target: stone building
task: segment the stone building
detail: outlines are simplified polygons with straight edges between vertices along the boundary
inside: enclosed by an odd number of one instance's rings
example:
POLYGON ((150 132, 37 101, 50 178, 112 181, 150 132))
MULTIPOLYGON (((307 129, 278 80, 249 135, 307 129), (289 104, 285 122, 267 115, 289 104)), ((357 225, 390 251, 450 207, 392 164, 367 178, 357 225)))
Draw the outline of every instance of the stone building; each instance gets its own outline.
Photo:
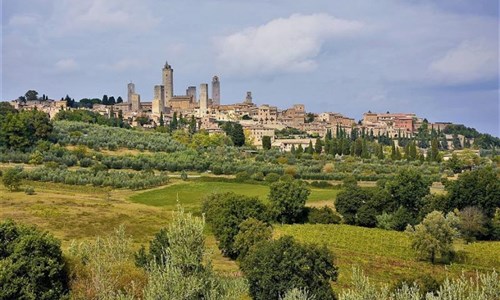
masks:
POLYGON ((292 127, 294 126, 298 126, 302 124, 304 124, 305 112, 305 106, 302 104, 294 104, 293 107, 282 111, 279 115, 279 121, 281 121, 287 125, 292 127))
POLYGON ((276 124, 277 122, 278 115, 277 108, 276 106, 270 106, 266 104, 265 104, 258 107, 258 110, 256 115, 252 116, 254 121, 255 121, 260 124, 276 124))

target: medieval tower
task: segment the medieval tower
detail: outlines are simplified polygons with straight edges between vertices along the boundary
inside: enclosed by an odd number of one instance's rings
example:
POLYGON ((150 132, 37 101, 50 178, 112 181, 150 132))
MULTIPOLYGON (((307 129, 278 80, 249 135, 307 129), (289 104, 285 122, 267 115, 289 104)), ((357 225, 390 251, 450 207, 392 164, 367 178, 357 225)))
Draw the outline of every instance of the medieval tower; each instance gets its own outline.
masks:
POLYGON ((214 76, 212 80, 212 105, 216 106, 220 105, 220 82, 218 76, 214 76))
POLYGON ((200 95, 199 99, 200 113, 202 116, 205 115, 208 108, 208 84, 204 83, 200 84, 200 95))
POLYGON ((152 113, 157 114, 161 114, 159 113, 165 112, 164 87, 163 85, 155 85, 154 88, 154 95, 152 103, 152 113))
POLYGON ((165 106, 170 106, 170 101, 172 100, 173 94, 173 70, 171 66, 166 62, 162 73, 164 92, 164 97, 163 101, 165 106))
POLYGON ((135 84, 131 82, 127 85, 128 95, 128 96, 127 100, 129 104, 132 102, 132 95, 135 94, 135 84))
POLYGON ((194 103, 198 102, 197 101, 197 94, 196 87, 194 86, 189 86, 186 91, 186 95, 192 97, 193 104, 194 103))

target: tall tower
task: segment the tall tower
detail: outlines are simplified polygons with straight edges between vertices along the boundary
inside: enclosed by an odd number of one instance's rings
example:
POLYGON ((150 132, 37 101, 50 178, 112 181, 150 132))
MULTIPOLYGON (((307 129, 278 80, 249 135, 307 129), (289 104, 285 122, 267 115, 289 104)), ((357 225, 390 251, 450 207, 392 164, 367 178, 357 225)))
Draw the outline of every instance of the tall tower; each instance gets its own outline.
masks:
POLYGON ((212 103, 215 107, 215 105, 220 105, 220 82, 218 76, 214 76, 212 80, 212 103))
POLYGON ((199 99, 200 113, 202 116, 205 115, 208 108, 208 84, 204 83, 200 84, 200 95, 199 99))
POLYGON ((162 71, 162 81, 164 88, 164 105, 166 106, 170 106, 170 102, 173 96, 173 70, 171 66, 166 62, 162 71))
POLYGON ((252 104, 252 95, 251 91, 248 91, 244 102, 246 104, 252 104))
POLYGON ((135 84, 131 82, 127 85, 128 93, 128 95, 127 100, 129 104, 131 103, 132 99, 132 95, 135 94, 135 84))
POLYGON ((193 97, 192 98, 193 103, 197 103, 197 99, 196 88, 195 86, 189 86, 186 91, 186 95, 189 96, 193 97))
POLYGON ((152 112, 155 114, 160 114, 161 112, 165 112, 164 93, 164 86, 162 85, 155 85, 154 88, 154 95, 152 103, 152 112))

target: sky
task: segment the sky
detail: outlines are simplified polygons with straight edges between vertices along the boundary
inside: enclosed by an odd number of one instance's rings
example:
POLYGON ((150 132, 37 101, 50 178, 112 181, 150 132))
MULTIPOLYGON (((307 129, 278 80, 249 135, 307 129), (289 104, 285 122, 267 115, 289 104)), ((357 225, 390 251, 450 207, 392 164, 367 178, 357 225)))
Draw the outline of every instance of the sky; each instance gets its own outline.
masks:
POLYGON ((308 112, 337 112, 359 120, 365 112, 413 112, 431 122, 452 122, 462 124, 500 137, 499 70, 499 0, 352 0, 348 1, 326 0, 97 0, 2 0, 1 100, 12 100, 33 89, 56 100, 68 94, 75 99, 109 96, 121 96, 126 99, 127 83, 134 82, 142 101, 151 101, 154 85, 161 84, 161 70, 166 61, 174 68, 174 94, 183 95, 188 86, 209 83, 214 75, 219 76, 221 83, 221 104, 228 104, 243 101, 247 91, 251 91, 256 104, 270 104, 285 109, 297 103, 304 103, 308 112))

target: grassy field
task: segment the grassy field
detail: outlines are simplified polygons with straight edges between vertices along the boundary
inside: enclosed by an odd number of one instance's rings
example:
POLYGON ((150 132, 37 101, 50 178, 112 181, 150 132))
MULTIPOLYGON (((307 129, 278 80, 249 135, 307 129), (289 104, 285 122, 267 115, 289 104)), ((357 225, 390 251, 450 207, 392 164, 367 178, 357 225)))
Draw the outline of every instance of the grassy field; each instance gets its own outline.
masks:
MULTIPOLYGON (((175 209, 178 201, 188 211, 199 212, 203 198, 212 193, 232 192, 248 196, 257 197, 267 203, 267 196, 269 192, 269 186, 265 185, 244 183, 222 182, 207 182, 194 180, 186 182, 178 181, 166 187, 152 190, 136 194, 130 197, 131 201, 137 203, 160 207, 171 210, 175 209)), ((340 190, 312 188, 308 203, 312 205, 326 205, 333 206, 333 201, 340 190)))
POLYGON ((324 244, 335 253, 336 262, 340 269, 339 280, 335 285, 338 290, 349 286, 353 266, 358 266, 377 283, 393 283, 402 278, 427 274, 439 280, 443 280, 447 276, 458 277, 463 271, 472 275, 477 270, 483 271, 500 270, 500 242, 479 242, 470 244, 456 243, 455 248, 462 257, 461 261, 448 265, 433 265, 429 263, 416 260, 415 255, 411 249, 409 239, 404 232, 389 231, 373 228, 367 228, 345 225, 317 225, 305 224, 303 225, 288 225, 275 227, 275 236, 290 235, 302 242, 324 244))
MULTIPOLYGON (((22 192, 9 192, 0 184, 0 220, 12 219, 20 223, 37 225, 41 228, 49 231, 62 241, 63 250, 66 250, 72 240, 81 241, 112 233, 113 229, 123 224, 131 237, 136 248, 148 242, 158 230, 170 222, 178 193, 181 204, 189 210, 198 211, 201 198, 211 192, 232 191, 258 197, 264 201, 269 190, 269 186, 237 183, 192 181, 186 182, 174 180, 170 185, 145 191, 115 190, 85 186, 72 186, 61 184, 34 182, 24 182, 22 187, 31 186, 35 188, 36 194, 30 196, 22 192)), ((500 269, 500 242, 484 242, 468 244, 457 243, 455 247, 463 258, 460 262, 445 266, 416 261, 414 254, 410 249, 409 241, 404 233, 343 225, 306 225, 296 225, 274 226, 275 236, 291 235, 301 242, 326 244, 336 255, 336 263, 340 268, 339 281, 334 285, 337 291, 350 285, 350 278, 353 266, 359 266, 377 283, 391 283, 405 276, 429 274, 442 280, 446 275, 459 276, 464 271, 472 274, 474 270, 484 270, 500 269)), ((206 244, 211 252, 215 270, 222 273, 231 274, 239 272, 237 263, 221 256, 213 237, 208 230, 206 244)), ((338 190, 325 189, 313 189, 308 204, 313 205, 332 204, 338 190)))
MULTIPOLYGON (((36 195, 27 195, 22 191, 10 192, 0 183, 0 220, 12 219, 18 223, 36 225, 42 229, 48 231, 62 241, 62 247, 65 252, 72 241, 82 241, 109 234, 120 225, 124 225, 126 232, 132 239, 135 248, 139 248, 141 244, 146 244, 152 239, 153 235, 170 222, 172 214, 172 210, 162 207, 155 207, 131 202, 126 199, 139 192, 127 190, 113 190, 84 186, 73 186, 62 184, 35 182, 23 182, 23 187, 33 186, 36 191, 36 195)), ((212 254, 215 269, 221 272, 228 273, 238 272, 238 268, 235 262, 223 257, 217 247, 215 240, 212 235, 207 235, 206 243, 212 254)))

